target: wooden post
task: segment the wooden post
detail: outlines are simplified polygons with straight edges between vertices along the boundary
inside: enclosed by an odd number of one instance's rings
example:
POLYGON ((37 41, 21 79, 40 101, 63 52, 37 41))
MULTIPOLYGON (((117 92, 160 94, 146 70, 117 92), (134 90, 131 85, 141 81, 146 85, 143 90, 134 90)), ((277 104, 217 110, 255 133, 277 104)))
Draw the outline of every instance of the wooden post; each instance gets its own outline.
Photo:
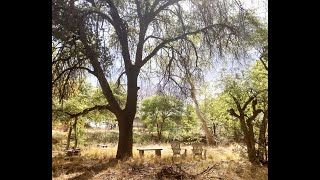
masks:
POLYGON ((183 155, 183 157, 186 157, 187 155, 187 149, 185 149, 185 151, 183 155))
POLYGON ((144 156, 144 150, 139 150, 139 154, 141 158, 142 157, 144 156))
POLYGON ((162 157, 161 156, 161 150, 160 149, 156 149, 155 152, 156 156, 162 157))
POLYGON ((204 150, 204 157, 206 160, 206 151, 208 150, 204 150))

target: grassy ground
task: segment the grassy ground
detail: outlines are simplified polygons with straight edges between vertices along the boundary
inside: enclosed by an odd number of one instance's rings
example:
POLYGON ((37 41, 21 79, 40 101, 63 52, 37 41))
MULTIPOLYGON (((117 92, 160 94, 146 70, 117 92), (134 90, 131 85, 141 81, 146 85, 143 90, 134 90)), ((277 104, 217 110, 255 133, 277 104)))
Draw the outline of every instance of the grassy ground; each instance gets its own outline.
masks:
MULTIPOLYGON (((260 180, 268 179, 268 171, 267 167, 261 167, 253 166, 244 158, 239 154, 240 145, 234 144, 228 146, 212 147, 206 147, 207 151, 207 159, 205 160, 199 158, 193 159, 192 152, 192 147, 188 145, 182 145, 182 149, 187 148, 187 158, 176 157, 172 162, 172 151, 170 145, 165 143, 159 144, 141 144, 135 143, 133 147, 133 157, 125 162, 118 161, 114 159, 116 153, 117 147, 116 143, 107 143, 108 147, 104 148, 97 147, 95 143, 91 143, 81 147, 81 155, 74 157, 65 157, 63 153, 63 149, 60 142, 53 147, 52 162, 52 177, 54 180, 63 179, 115 179, 123 180, 128 179, 191 179, 211 179, 254 180, 260 180), (144 157, 140 158, 137 147, 159 147, 163 148, 161 158, 155 157, 154 151, 146 151, 144 157)), ((62 141, 66 134, 56 131, 52 133, 54 137, 62 141)))

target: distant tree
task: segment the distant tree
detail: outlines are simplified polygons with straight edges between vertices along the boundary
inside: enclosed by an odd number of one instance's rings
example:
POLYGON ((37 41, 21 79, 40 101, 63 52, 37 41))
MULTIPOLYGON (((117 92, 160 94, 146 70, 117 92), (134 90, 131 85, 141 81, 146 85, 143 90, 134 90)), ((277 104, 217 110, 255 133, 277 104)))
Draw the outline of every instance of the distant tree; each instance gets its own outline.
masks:
POLYGON ((152 96, 144 99, 142 102, 141 113, 142 111, 142 119, 146 124, 148 129, 152 131, 154 129, 156 130, 159 142, 161 139, 163 130, 164 131, 171 130, 181 121, 183 112, 183 103, 178 99, 172 96, 160 95, 155 95, 157 96, 152 96))
MULTIPOLYGON (((267 140, 268 134, 267 128, 268 126, 268 92, 266 91, 262 91, 258 96, 260 108, 263 110, 263 116, 260 125, 259 129, 258 150, 257 155, 261 163, 267 163, 268 161, 268 153, 267 148, 268 144, 267 140)), ((264 65, 261 61, 256 63, 253 67, 250 72, 250 76, 253 81, 253 87, 254 89, 263 90, 268 89, 268 72, 266 68, 267 62, 264 65)))
POLYGON ((248 154, 249 161, 253 163, 260 163, 261 158, 259 156, 263 155, 264 157, 267 153, 260 151, 265 148, 265 138, 261 140, 261 138, 265 137, 266 129, 267 118, 267 114, 268 110, 266 109, 267 105, 265 101, 266 95, 267 93, 266 84, 263 86, 259 86, 263 89, 253 85, 256 83, 266 83, 268 81, 261 81, 257 82, 251 77, 247 73, 241 74, 243 75, 229 76, 225 77, 224 81, 225 85, 224 93, 228 94, 231 97, 232 101, 229 101, 231 107, 228 111, 231 115, 239 119, 242 132, 243 132, 248 154), (264 144, 259 143, 256 139, 256 135, 260 133, 260 141, 264 144), (259 127, 261 116, 258 115, 262 113, 266 113, 265 114, 262 119, 261 125, 259 127), (260 150, 257 152, 256 145, 257 143, 260 150), (258 132, 254 131, 258 128, 258 132))
POLYGON ((186 103, 184 112, 182 118, 181 122, 177 128, 176 128, 179 133, 178 135, 181 136, 191 137, 193 134, 198 133, 199 125, 198 121, 196 118, 195 110, 194 109, 191 103, 186 103))
MULTIPOLYGON (((88 83, 82 83, 80 88, 71 96, 69 96, 67 100, 58 101, 58 96, 53 96, 52 113, 53 117, 53 121, 58 121, 67 123, 68 131, 67 142, 66 149, 69 149, 70 144, 70 140, 72 136, 72 130, 74 133, 74 148, 76 148, 78 144, 79 132, 82 131, 83 127, 76 126, 79 124, 79 120, 84 126, 84 122, 89 119, 96 122, 100 122, 107 119, 112 120, 114 119, 114 115, 108 111, 107 112, 104 105, 106 100, 103 97, 102 93, 100 89, 95 89, 88 83)), ((113 84, 112 86, 115 92, 115 96, 119 104, 124 104, 123 97, 124 92, 120 88, 116 88, 113 84)))

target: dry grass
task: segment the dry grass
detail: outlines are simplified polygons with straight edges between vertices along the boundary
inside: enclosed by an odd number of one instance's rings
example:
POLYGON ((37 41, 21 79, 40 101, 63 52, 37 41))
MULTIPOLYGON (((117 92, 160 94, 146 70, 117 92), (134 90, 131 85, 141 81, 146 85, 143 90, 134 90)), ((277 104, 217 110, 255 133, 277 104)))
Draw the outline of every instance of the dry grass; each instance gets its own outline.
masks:
MULTIPOLYGON (((156 179, 156 175, 160 172, 162 168, 172 166, 172 151, 169 144, 154 144, 146 146, 133 145, 133 157, 125 162, 118 161, 114 159, 116 154, 117 146, 109 143, 107 148, 101 148, 93 146, 82 149, 81 156, 68 158, 61 155, 62 154, 53 157, 52 172, 53 170, 53 179, 136 179, 156 179), (146 148, 151 147, 163 147, 161 158, 156 157, 153 151, 145 151, 143 158, 140 158, 138 151, 136 149, 142 147, 146 148)), ((187 158, 175 158, 175 163, 179 163, 183 171, 190 174, 195 175, 216 164, 218 165, 209 172, 196 176, 196 179, 215 179, 215 177, 219 177, 223 179, 260 180, 268 179, 268 169, 265 167, 255 167, 241 158, 235 150, 238 146, 234 144, 226 147, 207 147, 207 159, 205 160, 199 158, 193 159, 191 148, 191 146, 182 146, 182 148, 187 148, 187 158)))

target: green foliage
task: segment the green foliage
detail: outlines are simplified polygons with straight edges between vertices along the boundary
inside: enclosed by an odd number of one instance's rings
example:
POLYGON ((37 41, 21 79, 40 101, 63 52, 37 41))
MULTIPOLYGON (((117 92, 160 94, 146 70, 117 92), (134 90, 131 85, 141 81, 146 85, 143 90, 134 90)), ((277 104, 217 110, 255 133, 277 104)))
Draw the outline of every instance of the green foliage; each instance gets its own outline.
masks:
MULTIPOLYGON (((103 110, 97 111, 96 110, 88 113, 87 117, 91 120, 96 122, 100 122, 104 121, 111 122, 115 120, 116 118, 114 114, 107 110, 103 110)), ((108 104, 106 99, 103 94, 101 88, 96 88, 98 89, 93 89, 91 92, 91 96, 86 98, 89 98, 89 101, 93 103, 92 107, 95 105, 104 105, 108 104)), ((123 107, 125 106, 126 98, 126 94, 123 88, 119 87, 115 87, 117 86, 115 84, 111 84, 111 87, 114 93, 115 98, 118 102, 121 107, 123 107)))
MULTIPOLYGON (((266 109, 268 105, 268 73, 263 65, 260 60, 257 60, 248 70, 244 70, 237 73, 228 73, 224 72, 222 75, 221 83, 223 90, 223 92, 213 95, 206 95, 205 99, 201 101, 200 108, 207 120, 209 120, 208 125, 211 130, 213 130, 213 124, 217 125, 216 126, 216 133, 218 140, 224 141, 224 140, 228 141, 233 139, 238 141, 244 136, 241 130, 239 121, 236 117, 231 116, 228 110, 232 108, 235 110, 237 110, 236 104, 232 98, 233 95, 239 102, 242 105, 247 101, 249 97, 255 94, 258 103, 256 108, 266 109)), ((263 114, 262 113, 253 121, 254 127, 254 132, 257 137, 258 133, 260 127, 263 114)), ((248 116, 252 114, 252 107, 250 103, 247 107, 245 112, 248 116)))
POLYGON ((183 110, 183 103, 178 99, 172 96, 160 95, 156 95, 144 99, 141 105, 142 119, 147 126, 147 129, 151 132, 156 131, 159 133, 163 132, 161 131, 174 130, 175 126, 181 125, 181 122, 183 110))
MULTIPOLYGON (((67 99, 65 99, 60 102, 58 97, 53 96, 52 111, 52 116, 54 124, 60 124, 57 122, 61 122, 69 126, 75 121, 66 113, 73 114, 82 113, 86 109, 91 108, 97 105, 106 105, 107 102, 100 88, 96 89, 92 87, 90 83, 82 83, 78 91, 71 96, 67 99)), ((93 110, 86 114, 80 115, 78 118, 76 131, 77 131, 78 144, 82 144, 85 143, 84 134, 85 134, 84 129, 84 125, 88 120, 96 122, 108 121, 107 122, 113 121, 116 119, 113 113, 107 110, 93 110)), ((116 88, 116 86, 112 84, 112 88, 114 92, 115 97, 121 106, 124 106, 125 102, 125 95, 124 91, 120 88, 116 88)))
POLYGON ((107 143, 105 144, 112 143, 116 143, 118 142, 119 134, 118 132, 109 131, 107 132, 104 130, 98 129, 100 130, 85 130, 88 131, 84 134, 86 134, 84 141, 86 145, 96 144, 107 143))
MULTIPOLYGON (((106 99, 103 94, 101 88, 93 88, 90 83, 84 83, 80 85, 80 90, 68 99, 61 102, 59 102, 58 97, 54 96, 52 106, 53 112, 52 117, 53 115, 53 121, 69 122, 70 117, 66 113, 74 114, 82 112, 86 109, 91 108, 97 105, 104 105, 108 104, 106 99)), ((89 119, 96 122, 107 121, 112 121, 116 118, 112 113, 107 110, 95 110, 81 116, 83 120, 89 119)), ((121 106, 125 105, 126 92, 120 87, 118 89, 113 83, 112 88, 114 92, 115 97, 121 106)))
POLYGON ((230 97, 226 94, 225 93, 221 93, 216 96, 212 96, 207 98, 203 101, 207 103, 207 107, 203 107, 203 103, 201 108, 207 108, 207 112, 206 116, 208 120, 209 120, 208 125, 212 132, 213 133, 213 129, 215 125, 216 135, 216 139, 220 144, 224 144, 233 141, 239 141, 240 139, 240 131, 241 133, 240 125, 239 121, 235 118, 230 115, 227 110, 230 109, 230 105, 231 104, 227 103, 232 101, 230 97))
POLYGON ((187 104, 186 106, 186 110, 185 112, 182 120, 183 126, 182 131, 183 129, 183 133, 187 133, 192 131, 198 124, 198 120, 197 122, 196 117, 195 111, 192 105, 191 104, 187 104))
MULTIPOLYGON (((158 141, 155 135, 154 134, 143 132, 145 133, 134 133, 133 136, 133 143, 144 145, 146 145, 154 143, 158 141)), ((165 138, 166 137, 162 138, 165 139, 165 138)))
POLYGON ((181 120, 170 132, 169 130, 168 138, 172 140, 174 139, 182 141, 187 141, 194 140, 197 135, 200 138, 199 132, 200 130, 199 122, 197 121, 195 111, 192 105, 190 104, 186 104, 184 107, 184 108, 181 120))

